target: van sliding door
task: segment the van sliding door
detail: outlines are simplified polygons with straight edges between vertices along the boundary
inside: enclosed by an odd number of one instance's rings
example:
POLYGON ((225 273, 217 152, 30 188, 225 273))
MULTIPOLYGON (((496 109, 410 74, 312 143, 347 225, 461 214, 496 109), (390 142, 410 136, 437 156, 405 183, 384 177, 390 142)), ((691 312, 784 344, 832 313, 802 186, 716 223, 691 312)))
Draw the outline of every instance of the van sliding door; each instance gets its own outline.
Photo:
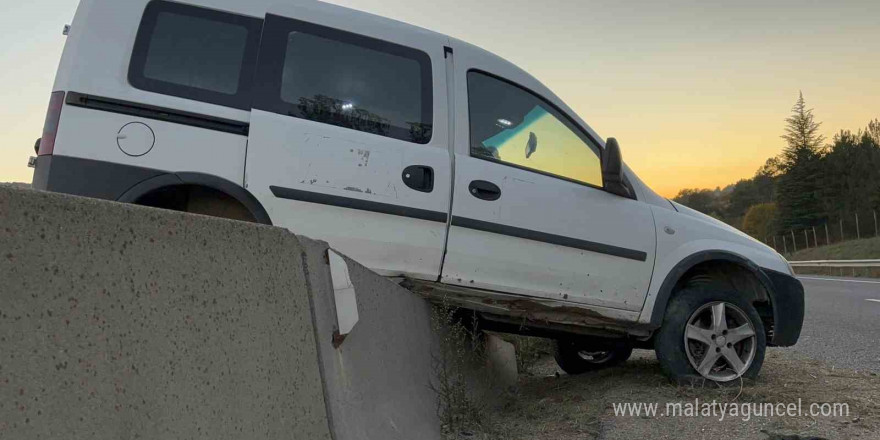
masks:
POLYGON ((340 16, 336 7, 312 3, 280 6, 266 16, 255 84, 255 97, 251 118, 246 170, 246 187, 263 203, 276 225, 283 226, 298 234, 328 241, 331 246, 381 274, 435 280, 439 277, 448 218, 451 182, 446 81, 443 38, 372 16, 340 16))

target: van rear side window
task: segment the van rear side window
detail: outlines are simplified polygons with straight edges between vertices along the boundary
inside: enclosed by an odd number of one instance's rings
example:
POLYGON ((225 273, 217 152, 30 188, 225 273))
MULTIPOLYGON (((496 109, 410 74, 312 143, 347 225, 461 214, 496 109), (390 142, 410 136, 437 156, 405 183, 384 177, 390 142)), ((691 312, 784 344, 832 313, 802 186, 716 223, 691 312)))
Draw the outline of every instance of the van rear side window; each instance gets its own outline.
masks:
POLYGON ((418 50, 322 26, 270 15, 267 19, 261 52, 255 108, 416 143, 424 144, 430 142, 433 123, 431 61, 427 54, 418 50))
POLYGON ((216 22, 201 18, 162 12, 158 16, 146 56, 143 75, 147 78, 194 88, 209 90, 232 95, 238 92, 240 71, 244 56, 247 33, 247 29, 242 26, 216 22))
POLYGON ((152 1, 146 8, 134 48, 129 71, 129 80, 134 87, 149 91, 227 106, 245 109, 250 108, 252 81, 256 59, 262 20, 196 7, 163 1, 152 1))

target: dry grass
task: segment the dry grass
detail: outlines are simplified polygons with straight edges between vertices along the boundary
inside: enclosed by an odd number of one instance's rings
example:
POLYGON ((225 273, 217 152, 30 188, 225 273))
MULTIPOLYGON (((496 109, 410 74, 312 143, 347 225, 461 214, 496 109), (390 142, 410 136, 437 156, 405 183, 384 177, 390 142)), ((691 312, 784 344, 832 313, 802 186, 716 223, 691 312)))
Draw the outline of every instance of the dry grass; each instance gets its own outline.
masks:
POLYGON ((433 306, 431 319, 433 329, 440 337, 438 350, 433 359, 432 366, 433 377, 430 386, 437 396, 437 412, 441 425, 441 431, 446 439, 457 439, 462 433, 470 435, 487 431, 484 422, 487 404, 474 380, 481 381, 487 379, 480 376, 487 372, 483 367, 485 363, 485 349, 484 340, 473 322, 471 326, 461 320, 467 319, 450 306, 433 306))
POLYGON ((802 438, 855 438, 876 439, 880 436, 880 399, 880 378, 875 374, 835 370, 815 361, 804 359, 789 351, 774 348, 768 354, 761 376, 754 382, 721 387, 711 382, 702 386, 679 386, 671 384, 662 374, 653 353, 643 351, 621 367, 575 377, 558 374, 552 359, 544 359, 534 367, 535 375, 521 377, 519 393, 505 403, 489 412, 484 423, 484 438, 513 439, 538 439, 697 438, 757 439, 802 438), (846 417, 791 417, 753 418, 747 422, 729 418, 722 423, 715 418, 646 417, 614 417, 612 403, 635 402, 660 403, 661 412, 667 402, 691 402, 697 398, 702 402, 796 403, 801 398, 805 407, 812 403, 838 402, 849 404, 850 415, 846 417), (804 437, 778 437, 779 433, 804 437))
POLYGON ((0 182, 0 185, 4 185, 9 186, 16 189, 32 189, 32 185, 27 183, 15 182, 0 182))
POLYGON ((534 367, 543 359, 552 355, 554 349, 552 340, 543 338, 531 337, 507 334, 500 335, 500 337, 514 345, 516 352, 517 364, 517 368, 520 374, 531 374, 534 367))

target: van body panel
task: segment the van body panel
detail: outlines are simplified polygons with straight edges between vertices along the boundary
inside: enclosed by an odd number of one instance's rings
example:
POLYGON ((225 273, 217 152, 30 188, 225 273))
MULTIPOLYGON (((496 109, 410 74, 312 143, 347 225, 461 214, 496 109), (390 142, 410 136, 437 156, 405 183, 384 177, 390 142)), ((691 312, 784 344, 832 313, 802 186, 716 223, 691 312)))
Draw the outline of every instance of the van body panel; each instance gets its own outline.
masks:
MULTIPOLYGON (((54 154, 117 163, 172 172, 191 171, 209 173, 230 181, 243 184, 245 154, 247 137, 162 121, 79 107, 66 104, 62 109, 54 154), (154 132, 155 144, 148 153, 134 157, 123 152, 116 141, 122 127, 133 122, 144 123, 154 132)), ((53 89, 178 110, 246 123, 251 116, 247 111, 136 89, 127 82, 128 71, 135 39, 147 1, 82 0, 77 9, 65 46, 53 89), (95 67, 100 59, 100 68, 95 67)), ((189 3, 221 9, 225 6, 240 12, 243 6, 230 1, 194 1, 189 3)), ((259 15, 253 7, 243 7, 259 15)))
POLYGON ((55 155, 83 158, 172 172, 193 171, 215 175, 229 181, 242 185, 247 137, 223 132, 152 119, 141 118, 117 113, 65 105, 59 127, 55 149, 55 155), (153 132, 154 142, 146 153, 136 156, 129 155, 120 147, 120 143, 131 139, 118 139, 126 134, 123 128, 133 123, 143 124, 153 132))
POLYGON ((409 276, 421 279, 435 279, 439 273, 445 236, 446 223, 321 203, 300 201, 276 196, 271 187, 290 189, 320 195, 400 206, 438 212, 445 219, 448 207, 450 170, 447 152, 438 149, 411 145, 393 145, 405 142, 388 139, 365 139, 361 136, 352 136, 349 130, 261 111, 254 110, 247 164, 247 189, 257 197, 277 226, 285 227, 299 234, 328 241, 333 247, 381 274, 389 276, 409 276), (414 191, 404 185, 401 176, 406 164, 430 165, 435 171, 435 194, 427 194, 414 191))

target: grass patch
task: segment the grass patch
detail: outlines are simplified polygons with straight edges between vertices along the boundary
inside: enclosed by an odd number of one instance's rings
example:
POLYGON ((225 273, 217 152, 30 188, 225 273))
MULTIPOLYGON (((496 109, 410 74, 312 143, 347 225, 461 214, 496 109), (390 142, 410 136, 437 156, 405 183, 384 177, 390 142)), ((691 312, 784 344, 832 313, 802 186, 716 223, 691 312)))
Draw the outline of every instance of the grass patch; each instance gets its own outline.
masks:
POLYGON ((824 246, 800 250, 790 255, 788 259, 792 261, 827 260, 873 259, 880 259, 880 238, 875 237, 863 239, 847 241, 824 246))
POLYGON ((533 370, 537 363, 548 356, 552 356, 554 351, 553 340, 544 338, 533 337, 508 334, 503 334, 499 336, 514 345, 516 351, 517 369, 520 374, 532 374, 533 370))
POLYGON ((821 267, 796 267, 794 272, 798 275, 808 275, 831 276, 863 278, 880 278, 880 268, 873 267, 861 268, 843 268, 821 267))
MULTIPOLYGON (((830 245, 801 250, 788 256, 789 261, 836 260, 880 259, 880 238, 875 237, 838 243, 830 245)), ((880 268, 840 268, 818 267, 798 267, 794 269, 797 274, 810 275, 824 275, 854 277, 880 278, 880 268)))
POLYGON ((441 423, 441 428, 444 438, 449 440, 472 436, 485 432, 484 417, 487 406, 475 391, 474 379, 479 377, 486 358, 484 339, 476 325, 476 318, 471 322, 464 321, 468 316, 451 307, 434 305, 431 318, 433 330, 440 336, 440 346, 432 361, 433 377, 430 386, 437 396, 437 413, 441 423))

